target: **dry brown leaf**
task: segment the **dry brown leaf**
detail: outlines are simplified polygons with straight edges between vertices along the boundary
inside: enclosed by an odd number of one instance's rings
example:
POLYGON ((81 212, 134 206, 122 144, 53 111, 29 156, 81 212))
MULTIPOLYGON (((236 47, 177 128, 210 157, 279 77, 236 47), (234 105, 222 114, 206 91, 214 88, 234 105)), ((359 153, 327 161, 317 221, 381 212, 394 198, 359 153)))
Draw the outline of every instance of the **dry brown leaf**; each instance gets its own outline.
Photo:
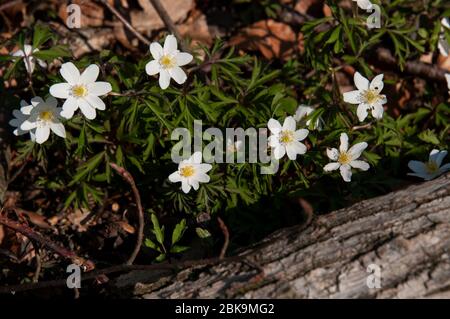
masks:
POLYGON ((178 26, 178 30, 183 38, 190 38, 192 41, 190 46, 194 47, 198 44, 203 44, 209 46, 212 44, 213 40, 207 23, 206 16, 199 11, 198 10, 194 10, 186 21, 178 26))
POLYGON ((442 55, 439 55, 437 63, 439 66, 440 67, 444 69, 449 72, 450 72, 450 56, 446 57, 442 55))
POLYGON ((323 10, 323 0, 299 0, 295 6, 294 9, 295 10, 302 14, 310 14, 313 12, 318 12, 323 10))
POLYGON ((295 34, 289 25, 275 21, 275 20, 270 19, 259 21, 245 28, 236 36, 230 39, 230 44, 247 49, 259 50, 265 58, 270 59, 277 58, 286 59, 289 55, 293 53, 293 49, 297 44, 296 38, 295 34))
MULTIPOLYGON (((135 29, 144 34, 149 36, 152 31, 164 28, 165 25, 149 1, 140 0, 139 3, 144 10, 132 10, 130 13, 130 17, 131 23, 135 29)), ((174 23, 179 23, 185 19, 190 11, 194 8, 195 4, 194 0, 162 0, 161 3, 174 23)))
POLYGON ((127 222, 125 221, 118 221, 116 222, 119 227, 126 232, 132 234, 136 233, 134 232, 136 231, 134 227, 127 222))

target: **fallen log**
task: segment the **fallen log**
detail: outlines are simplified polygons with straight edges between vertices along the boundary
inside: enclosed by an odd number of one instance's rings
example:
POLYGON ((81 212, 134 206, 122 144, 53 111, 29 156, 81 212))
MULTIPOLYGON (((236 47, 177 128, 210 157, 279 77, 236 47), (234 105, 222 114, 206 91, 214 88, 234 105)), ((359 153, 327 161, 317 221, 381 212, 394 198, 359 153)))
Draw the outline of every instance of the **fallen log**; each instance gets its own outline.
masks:
POLYGON ((231 261, 226 260, 214 265, 200 265, 189 267, 176 274, 169 272, 154 273, 150 275, 144 271, 136 271, 120 276, 111 283, 118 295, 132 295, 139 298, 396 298, 450 298, 450 173, 436 180, 419 184, 379 197, 363 201, 347 208, 313 218, 309 225, 302 225, 280 230, 259 243, 238 254, 244 258, 231 261))

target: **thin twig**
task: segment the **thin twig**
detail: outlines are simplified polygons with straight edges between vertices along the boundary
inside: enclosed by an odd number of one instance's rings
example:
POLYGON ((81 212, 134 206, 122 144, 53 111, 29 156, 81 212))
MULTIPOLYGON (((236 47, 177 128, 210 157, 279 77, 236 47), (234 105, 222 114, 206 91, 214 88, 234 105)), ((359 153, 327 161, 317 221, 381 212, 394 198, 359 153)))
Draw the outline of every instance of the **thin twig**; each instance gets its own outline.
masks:
POLYGON ((159 0, 150 0, 151 3, 154 8, 168 29, 177 39, 181 48, 184 52, 189 52, 189 49, 185 46, 181 36, 177 28, 164 7, 163 6, 159 0))
POLYGON ((146 45, 150 45, 151 42, 134 28, 113 6, 109 4, 110 3, 106 0, 97 0, 100 2, 110 10, 124 25, 127 29, 131 32, 140 40, 146 45))
POLYGON ((23 1, 21 0, 14 0, 7 3, 3 3, 5 4, 0 5, 0 11, 2 11, 8 8, 17 5, 15 4, 19 4, 23 1))
MULTIPOLYGON (((217 258, 212 258, 200 260, 186 261, 175 263, 166 263, 146 265, 129 265, 125 264, 112 266, 102 269, 95 270, 85 274, 80 278, 83 281, 95 279, 102 275, 139 270, 146 271, 164 270, 179 271, 191 267, 213 266, 220 263, 245 262, 249 253, 247 254, 228 257, 223 259, 217 258)), ((0 287, 0 294, 6 294, 32 290, 63 286, 66 285, 66 279, 58 279, 56 280, 44 281, 37 283, 30 283, 11 286, 4 286, 0 287)))
POLYGON ((133 176, 125 168, 121 167, 114 163, 110 163, 110 166, 130 185, 135 198, 135 200, 138 212, 138 220, 139 224, 138 229, 137 239, 133 253, 131 255, 125 264, 129 265, 133 264, 133 263, 137 256, 139 252, 142 245, 143 240, 144 226, 144 213, 139 192, 136 186, 133 176))
POLYGON ((43 236, 36 232, 26 225, 24 225, 10 219, 6 216, 0 216, 0 224, 1 224, 22 234, 30 239, 40 243, 57 254, 65 258, 70 260, 74 263, 78 265, 83 266, 89 269, 94 269, 95 267, 94 263, 91 261, 78 256, 72 251, 60 246, 49 239, 43 236))
POLYGON ((229 243, 229 231, 226 225, 220 217, 218 217, 217 220, 219 224, 219 226, 224 236, 224 243, 221 250, 219 257, 219 259, 224 259, 224 258, 226 254, 229 243))
POLYGON ((33 246, 35 251, 35 255, 36 269, 32 280, 35 284, 36 283, 39 281, 39 277, 41 272, 42 264, 40 250, 38 246, 38 245, 33 242, 33 246))

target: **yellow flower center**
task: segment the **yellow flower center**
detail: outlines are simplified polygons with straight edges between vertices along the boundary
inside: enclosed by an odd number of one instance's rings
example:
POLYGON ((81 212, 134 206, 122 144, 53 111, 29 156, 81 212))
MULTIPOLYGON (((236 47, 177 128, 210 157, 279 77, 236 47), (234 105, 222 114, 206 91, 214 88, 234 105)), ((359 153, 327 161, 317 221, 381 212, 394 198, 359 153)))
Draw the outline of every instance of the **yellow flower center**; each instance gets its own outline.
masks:
POLYGON ((351 162, 352 158, 348 153, 343 152, 342 154, 341 152, 338 158, 338 162, 343 165, 349 164, 351 162))
POLYGON ((368 103, 371 104, 375 103, 380 97, 380 96, 376 91, 368 89, 365 93, 365 98, 368 103))
POLYGON ((81 85, 76 85, 72 87, 72 94, 76 97, 83 97, 87 95, 88 91, 86 87, 87 86, 81 85))
POLYGON ((169 68, 173 68, 175 65, 175 59, 172 57, 168 55, 163 55, 165 56, 162 56, 159 62, 165 69, 169 68))
POLYGON ((180 169, 180 175, 187 178, 188 177, 190 177, 194 175, 195 171, 194 167, 190 165, 186 166, 185 166, 180 169))
POLYGON ((426 168, 426 171, 431 174, 432 173, 438 172, 439 168, 436 162, 432 161, 429 161, 429 162, 425 164, 426 168))
POLYGON ((280 141, 281 143, 286 144, 291 143, 294 139, 294 135, 292 131, 283 131, 281 132, 280 141))
POLYGON ((53 113, 50 111, 43 111, 39 114, 39 118, 43 121, 51 121, 53 118, 53 113))

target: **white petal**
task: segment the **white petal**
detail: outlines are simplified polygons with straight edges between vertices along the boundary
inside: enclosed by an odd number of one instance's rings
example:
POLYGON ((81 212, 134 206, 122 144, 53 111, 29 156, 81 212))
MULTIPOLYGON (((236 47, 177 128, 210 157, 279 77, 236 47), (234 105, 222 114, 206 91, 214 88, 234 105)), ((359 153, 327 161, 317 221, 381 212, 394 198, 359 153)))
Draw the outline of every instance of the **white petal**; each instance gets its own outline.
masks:
POLYGON ((380 74, 376 76, 372 79, 372 80, 370 84, 370 88, 371 90, 375 90, 378 94, 382 90, 384 86, 383 79, 384 74, 380 74))
POLYGON ((168 179, 173 183, 180 182, 182 180, 181 176, 177 170, 176 172, 175 172, 170 175, 169 175, 168 179))
POLYGON ((81 83, 86 84, 90 84, 95 82, 99 74, 99 68, 97 65, 93 64, 92 64, 88 66, 81 75, 80 80, 81 83))
POLYGON ((80 76, 79 70, 77 68, 73 63, 69 62, 62 64, 60 71, 61 76, 70 84, 73 85, 79 84, 80 76))
POLYGON ((355 160, 360 157, 362 152, 367 148, 368 144, 366 142, 362 142, 354 145, 348 150, 348 153, 353 157, 351 158, 355 160))
POLYGON ((183 84, 186 81, 187 77, 185 73, 180 67, 176 66, 172 68, 168 70, 168 71, 170 75, 175 81, 175 82, 179 84, 183 84))
POLYGON ((11 55, 17 57, 21 57, 25 56, 25 54, 23 50, 18 50, 16 51, 11 55))
POLYGON ((33 129, 37 127, 37 122, 32 121, 34 122, 32 122, 27 120, 25 121, 20 125, 20 129, 26 131, 28 131, 33 129))
POLYGON ((186 180, 182 180, 182 189, 184 193, 188 193, 190 191, 191 187, 186 180))
POLYGON ((202 153, 200 152, 196 152, 191 156, 190 161, 191 159, 191 163, 200 164, 202 160, 202 153))
POLYGON ((51 86, 49 91, 51 95, 57 98, 66 99, 68 98, 70 93, 70 89, 71 85, 68 83, 59 83, 51 86))
POLYGON ((382 105, 378 103, 373 106, 372 115, 373 117, 377 119, 381 119, 383 117, 384 109, 382 105))
POLYGON ((296 111, 294 118, 296 121, 300 121, 300 120, 308 115, 313 112, 314 108, 304 105, 299 105, 299 106, 296 111))
POLYGON ((308 136, 309 132, 307 129, 300 129, 296 131, 295 130, 294 137, 295 139, 299 141, 303 140, 308 136))
POLYGON ((291 116, 289 116, 285 118, 282 129, 285 130, 291 131, 295 131, 296 129, 296 123, 295 119, 291 116))
POLYGON ((368 109, 370 108, 367 104, 363 103, 362 103, 358 105, 357 110, 357 116, 360 122, 364 121, 368 114, 368 109))
POLYGON ((278 145, 280 145, 279 138, 279 136, 280 135, 277 134, 269 136, 268 140, 268 144, 269 146, 274 147, 278 145))
POLYGON ((282 128, 280 122, 272 118, 268 121, 268 125, 267 125, 270 131, 275 134, 280 132, 282 128))
POLYGON ((199 184, 198 180, 194 179, 191 179, 189 182, 191 186, 192 186, 194 190, 198 190, 199 188, 199 184))
POLYGON ((297 154, 305 154, 307 150, 306 146, 304 144, 297 141, 294 142, 289 144, 284 148, 286 148, 286 152, 289 158, 289 159, 294 160, 296 159, 297 154))
POLYGON ((175 55, 176 60, 176 64, 179 66, 183 66, 190 63, 193 59, 193 57, 191 54, 183 52, 180 52, 175 55))
POLYGON ((47 126, 43 127, 36 128, 36 133, 35 131, 36 138, 36 142, 39 144, 41 144, 48 140, 50 133, 50 128, 47 126))
POLYGON ((425 163, 418 161, 412 160, 408 162, 408 167, 413 171, 416 173, 423 174, 427 172, 426 166, 425 163))
POLYGON ((161 70, 159 78, 159 84, 161 89, 167 89, 170 84, 170 75, 167 70, 161 70))
POLYGON ((430 153, 429 160, 435 162, 439 168, 439 166, 441 166, 443 160, 446 156, 447 155, 447 151, 445 150, 441 151, 437 150, 434 150, 430 153))
POLYGON ((274 149, 274 156, 276 160, 280 159, 284 156, 286 152, 285 147, 281 145, 277 145, 274 149))
POLYGON ((445 74, 445 76, 447 83, 448 88, 450 91, 450 74, 446 73, 448 74, 445 74))
POLYGON ((64 103, 62 107, 62 112, 59 114, 63 117, 67 119, 68 119, 72 118, 74 113, 78 108, 78 103, 77 99, 73 98, 74 97, 69 97, 64 103))
POLYGON ((55 97, 51 96, 47 98, 45 102, 46 105, 51 107, 52 108, 56 108, 58 103, 55 97))
POLYGON ((372 8, 372 3, 368 0, 357 0, 357 3, 358 7, 359 7, 364 10, 367 10, 372 8))
POLYGON ((363 161, 359 160, 354 160, 349 163, 351 167, 361 169, 359 170, 367 171, 370 167, 371 166, 367 163, 363 161))
POLYGON ((327 150, 326 150, 328 158, 334 161, 337 161, 339 156, 339 153, 337 149, 335 148, 327 148, 327 150))
POLYGON ((442 173, 446 172, 446 171, 450 170, 450 163, 446 164, 441 167, 440 166, 439 172, 442 173))
POLYGON ((149 62, 148 62, 145 67, 146 73, 151 76, 152 75, 154 75, 160 72, 160 65, 158 61, 157 60, 153 60, 149 62))
POLYGON ((37 60, 38 64, 43 68, 45 68, 43 69, 47 68, 47 63, 45 61, 38 59, 37 60))
POLYGON ((87 85, 88 93, 94 95, 99 96, 104 95, 112 91, 112 87, 110 83, 108 82, 99 81, 87 85))
POLYGON ((369 87, 369 81, 358 72, 355 72, 354 76, 354 80, 355 86, 359 89, 357 90, 363 91, 367 90, 369 87))
POLYGON ((95 119, 96 115, 96 111, 95 108, 90 105, 87 101, 83 99, 79 99, 78 101, 78 105, 79 105, 81 111, 86 118, 90 120, 95 119))
POLYGON ((295 160, 298 154, 296 148, 291 144, 287 145, 285 147, 287 155, 290 160, 295 160))
POLYGON ((27 56, 29 57, 25 57, 24 60, 25 67, 28 73, 33 73, 35 68, 35 62, 33 57, 31 56, 27 56))
POLYGON ((66 133, 64 125, 61 123, 53 123, 50 125, 50 129, 57 135, 63 138, 67 137, 66 136, 66 133))
POLYGON ((323 169, 325 170, 323 171, 332 171, 336 170, 341 166, 340 163, 336 162, 332 162, 334 163, 329 163, 325 165, 323 169))
POLYGON ((209 175, 203 173, 199 173, 196 177, 198 181, 199 182, 204 183, 208 183, 210 180, 210 176, 207 176, 209 175))
POLYGON ((44 102, 44 101, 41 97, 37 96, 35 98, 34 96, 31 100, 31 105, 34 106, 38 105, 40 103, 44 102))
POLYGON ((150 44, 150 51, 152 55, 152 56, 155 60, 159 60, 163 55, 163 49, 161 45, 157 42, 154 42, 150 44))
POLYGON ((197 169, 199 172, 204 173, 205 173, 211 170, 212 169, 212 165, 211 164, 207 164, 203 163, 204 164, 198 164, 197 169))
POLYGON ((349 165, 341 165, 340 168, 340 173, 344 181, 349 182, 351 181, 351 178, 352 174, 351 169, 349 165))
POLYGON ((177 41, 174 35, 168 35, 165 39, 164 46, 163 50, 165 55, 170 54, 168 55, 175 53, 175 52, 177 49, 177 41))
POLYGON ((93 107, 99 110, 104 110, 106 109, 106 105, 105 104, 98 96, 92 95, 87 95, 85 98, 86 101, 93 107))
POLYGON ((340 145, 339 150, 342 154, 343 153, 347 152, 348 148, 348 135, 345 133, 341 133, 340 138, 340 145))
POLYGON ((353 104, 357 104, 361 103, 361 94, 359 90, 356 90, 352 91, 343 93, 343 100, 348 103, 353 104))

